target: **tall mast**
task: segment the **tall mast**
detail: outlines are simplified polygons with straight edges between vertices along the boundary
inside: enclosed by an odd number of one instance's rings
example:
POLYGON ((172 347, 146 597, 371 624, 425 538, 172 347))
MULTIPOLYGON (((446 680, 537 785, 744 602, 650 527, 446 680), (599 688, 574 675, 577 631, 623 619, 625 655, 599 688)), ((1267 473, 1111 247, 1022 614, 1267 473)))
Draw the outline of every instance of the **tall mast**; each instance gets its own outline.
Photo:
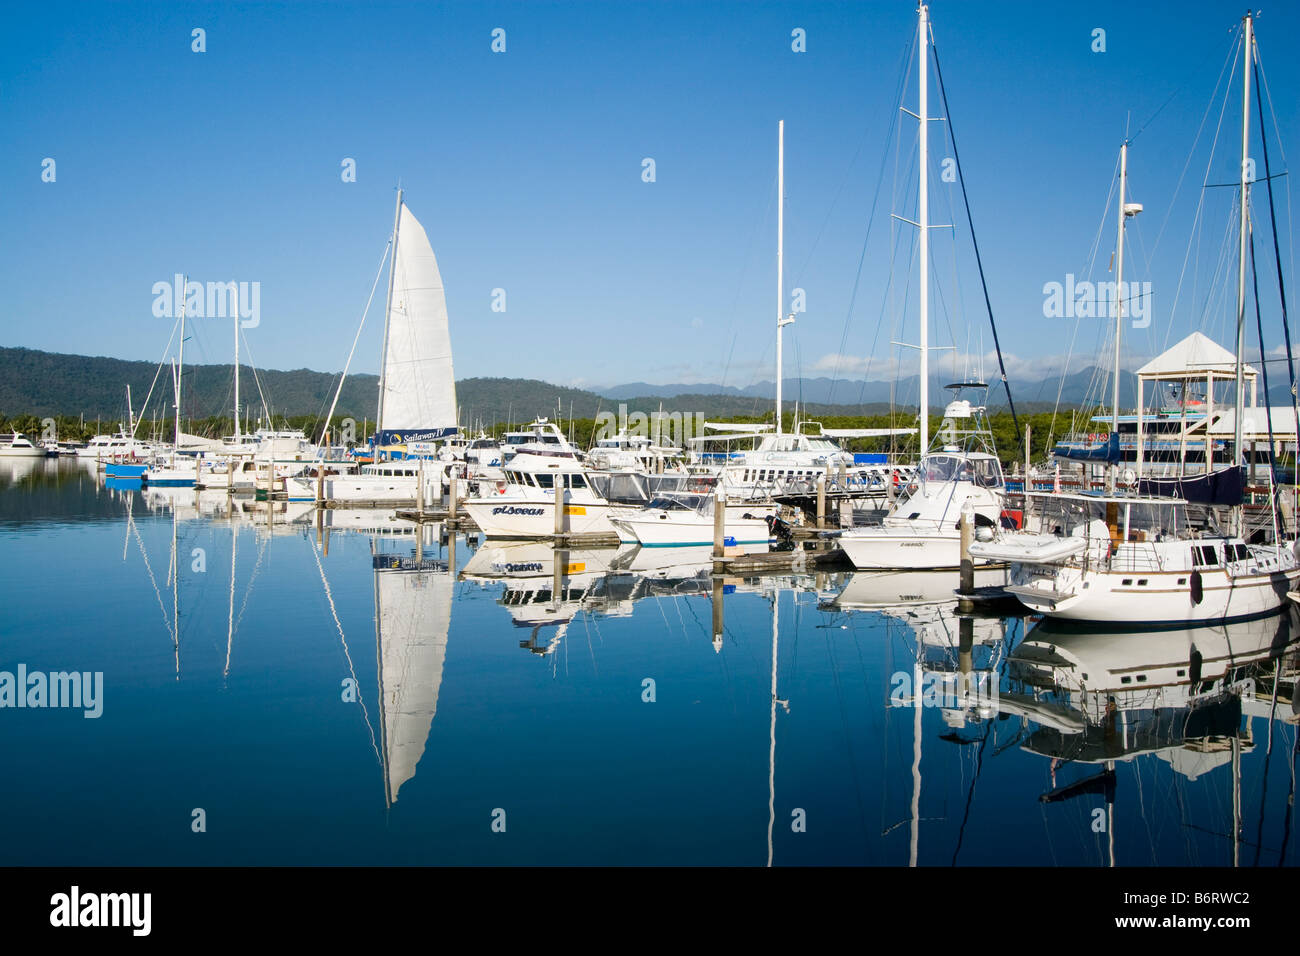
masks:
POLYGON ((787 323, 784 317, 783 280, 784 164, 784 123, 781 119, 778 126, 778 220, 776 338, 776 398, 775 402, 776 434, 782 434, 782 430, 783 326, 787 323))
POLYGON ((234 323, 234 416, 235 422, 234 435, 237 444, 240 438, 239 399, 239 344, 240 312, 238 306, 235 311, 234 323))
POLYGON ((1127 155, 1128 143, 1126 140, 1121 147, 1118 220, 1117 231, 1116 304, 1114 366, 1112 401, 1112 432, 1118 432, 1121 341, 1122 322, 1124 307, 1123 275, 1124 261, 1125 213, 1127 155))
POLYGON ((919 261, 920 385, 919 393, 920 413, 920 454, 925 454, 929 446, 928 399, 928 313, 929 309, 928 180, 928 46, 929 25, 927 4, 922 3, 919 8, 918 38, 919 88, 919 167, 918 190, 919 261))
MULTIPOLYGON (((1234 455, 1238 464, 1243 462, 1243 414, 1244 410, 1243 361, 1245 326, 1245 303, 1247 248, 1249 229, 1248 186, 1248 165, 1251 67, 1253 55, 1253 16, 1249 13, 1244 17, 1243 96, 1240 185, 1239 276, 1237 300, 1237 326, 1234 434, 1234 455)), ((1239 519, 1241 509, 1237 508, 1233 511, 1239 519)))
POLYGON ((403 191, 399 186, 392 237, 392 254, 385 312, 385 323, 382 349, 377 422, 377 433, 382 433, 386 375, 387 347, 396 265, 398 251, 397 244, 403 191))
MULTIPOLYGON (((1124 309, 1124 292, 1123 279, 1126 206, 1126 177, 1128 140, 1121 145, 1119 197, 1116 256, 1116 284, 1115 288, 1116 310, 1114 342, 1114 362, 1112 392, 1112 433, 1119 432, 1120 374, 1122 325, 1124 309)), ((1109 467, 1109 490, 1113 493, 1117 484, 1118 463, 1112 463, 1109 467)), ((1142 441, 1140 434, 1137 440, 1142 441)))
POLYGON ((185 337, 186 298, 188 287, 188 279, 186 275, 183 280, 180 308, 181 312, 180 336, 176 377, 175 383, 176 387, 175 402, 175 433, 173 455, 179 453, 181 441, 181 409, 183 362, 183 348, 185 337))

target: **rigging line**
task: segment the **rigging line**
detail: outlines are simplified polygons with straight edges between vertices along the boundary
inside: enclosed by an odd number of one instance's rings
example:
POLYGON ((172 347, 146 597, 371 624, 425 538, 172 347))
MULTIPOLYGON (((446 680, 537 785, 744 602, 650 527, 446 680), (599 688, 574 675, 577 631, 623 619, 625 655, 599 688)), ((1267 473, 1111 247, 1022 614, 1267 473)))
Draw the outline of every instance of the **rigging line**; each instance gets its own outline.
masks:
POLYGON ((242 623, 242 619, 245 613, 254 583, 259 575, 270 541, 269 536, 262 540, 256 561, 242 599, 239 613, 235 620, 234 625, 236 632, 242 623))
MULTIPOLYGON (((1203 188, 1231 188, 1236 189, 1240 188, 1240 182, 1209 183, 1205 184, 1203 188)), ((1288 176, 1289 172, 1281 172, 1275 177, 1266 176, 1264 177, 1258 177, 1248 182, 1248 186, 1274 178, 1284 178, 1288 176)))
MULTIPOLYGON (((892 217, 890 223, 890 260, 888 278, 883 292, 871 349, 863 373, 863 379, 857 404, 862 405, 872 360, 886 314, 897 314, 890 308, 895 294, 894 272, 902 236, 892 217)), ((893 155, 893 172, 890 201, 891 207, 898 208, 898 174, 901 137, 892 134, 897 127, 897 110, 895 110, 890 125, 890 136, 886 139, 887 145, 891 137, 894 144, 893 155)), ((913 39, 907 47, 906 62, 903 70, 899 75, 899 83, 896 89, 895 102, 901 101, 915 53, 913 39)), ((896 376, 890 382, 890 392, 889 399, 891 428, 895 423, 896 376)), ((889 152, 887 148, 882 158, 881 183, 889 152)), ((865 242, 861 257, 865 259, 866 247, 865 242)), ((842 340, 848 335, 846 326, 842 340)), ((861 260, 858 273, 860 281, 861 260)), ((877 188, 877 200, 879 189, 879 182, 877 188)))
MULTIPOLYGON (((1289 386, 1293 408, 1296 412, 1297 424, 1296 438, 1298 451, 1300 451, 1300 399, 1297 395, 1297 389, 1284 278, 1277 231, 1277 224, 1267 139, 1265 128, 1262 97, 1257 94, 1256 99, 1260 125, 1260 136, 1265 169, 1265 178, 1270 217, 1270 223, 1279 289, 1282 323, 1287 359, 1289 386)), ((1266 406, 1271 407, 1271 402, 1268 398, 1267 372, 1261 331, 1261 363, 1264 367, 1266 406)), ((1257 91, 1260 83, 1260 67, 1256 58, 1254 68, 1257 91)), ((1272 443, 1270 445, 1270 471, 1274 484, 1277 480, 1273 470, 1272 443)), ((1252 274, 1254 270, 1253 235, 1252 231, 1252 274)), ((1268 415, 1271 441, 1271 411, 1268 415)), ((1259 307, 1258 294, 1256 289, 1257 317, 1259 307)))
POLYGON ((356 676, 355 668, 351 657, 343 627, 337 613, 328 581, 325 575, 318 551, 313 544, 312 551, 322 582, 330 611, 341 639, 342 646, 348 665, 350 674, 357 689, 357 698, 361 706, 366 724, 371 740, 373 750, 382 769, 383 762, 375 736, 374 729, 360 690, 360 683, 356 676))
MULTIPOLYGON (((375 290, 392 246, 392 236, 390 235, 385 247, 377 273, 365 307, 361 321, 356 333, 344 368, 340 373, 339 381, 333 402, 330 407, 330 412, 325 423, 325 428, 328 429, 336 406, 353 356, 372 302, 375 290)), ((318 407, 318 416, 320 411, 318 407)))
MULTIPOLYGON (((1211 144, 1202 181, 1203 188, 1208 181, 1219 137, 1221 133, 1229 97, 1225 93, 1211 144)), ((1199 241, 1189 241, 1170 311, 1171 320, 1176 311, 1194 244, 1199 251, 1199 241)), ((1200 236, 1200 225, 1205 209, 1205 189, 1201 188, 1190 232, 1195 238, 1200 236)), ((1235 67, 1241 43, 1239 37, 1237 43, 1230 48, 1231 72, 1235 74, 1235 67)), ((1206 113, 1206 119, 1219 91, 1219 85, 1224 75, 1221 71, 1220 80, 1216 82, 1206 113)), ((1172 332, 1173 322, 1167 324, 1163 348, 1168 348, 1169 337, 1172 332)), ((1202 132, 1198 129, 1197 136, 1193 143, 1193 152, 1202 132)), ((1195 288, 1193 288, 1191 297, 1195 298, 1195 288)), ((1205 123, 1202 119, 1202 129, 1205 123)), ((1190 165, 1190 152, 1188 161, 1190 165)))
MULTIPOLYGON (((1119 171, 1120 159, 1117 155, 1101 217, 1089 253, 1086 274, 1091 275, 1096 266, 1096 260, 1109 211, 1111 200, 1114 195, 1119 171)), ((1060 408, 1065 380, 1068 374, 1081 323, 1078 317, 1076 317, 1065 361, 1062 366, 1054 408, 1048 434, 1048 441, 1045 447, 1050 447, 1051 441, 1055 434, 1056 422, 1060 408)), ((1074 421, 1072 412, 1071 426, 1073 430, 1074 421)), ((1091 392, 1091 383, 1086 396, 1091 392)))
POLYGON ((1151 824, 1145 809, 1145 796, 1140 765, 1135 762, 1133 768, 1136 787, 1139 816, 1143 822, 1151 854, 1152 863, 1156 863, 1157 855, 1154 835, 1152 831, 1151 824))
POLYGON ((140 422, 144 420, 148 404, 162 370, 173 340, 176 335, 181 319, 177 317, 170 336, 164 349, 164 354, 159 364, 152 382, 140 411, 140 416, 136 423, 132 423, 131 437, 134 438, 140 422))
POLYGON ((132 512, 128 509, 128 526, 136 540, 152 586, 155 592, 165 625, 169 633, 173 638, 174 646, 178 648, 177 636, 162 599, 161 592, 156 582, 156 578, 151 568, 149 560, 137 527, 134 521, 132 512))
MULTIPOLYGON (((893 139, 897 124, 899 110, 891 108, 891 117, 885 140, 886 148, 883 150, 866 231, 841 335, 840 344, 836 354, 836 361, 832 374, 832 381, 827 404, 833 404, 833 394, 846 344, 851 318, 859 288, 869 240, 878 205, 884 173, 887 167, 889 155, 888 144, 893 139)), ((901 91, 905 84, 906 68, 899 73, 899 80, 893 101, 898 102, 902 95, 901 91)), ((913 38, 905 49, 904 59, 910 64, 912 48, 915 42, 913 38)))
POLYGON ((253 374, 254 380, 267 422, 267 428, 274 428, 274 422, 264 394, 260 377, 258 374, 256 363, 251 353, 251 348, 248 344, 245 337, 244 345, 248 355, 249 366, 253 374))
POLYGON ((967 796, 962 820, 959 826, 958 839, 954 851, 951 865, 955 867, 963 844, 965 831, 973 802, 973 797, 982 767, 984 749, 987 744, 992 726, 991 722, 985 725, 985 732, 976 756, 976 767, 967 796))
MULTIPOLYGON (((589 655, 593 668, 593 675, 599 678, 598 666, 594 654, 594 650, 591 639, 591 615, 585 612, 582 617, 589 655)), ((568 661, 567 652, 568 644, 566 641, 566 678, 568 675, 568 661)))
POLYGON ((946 88, 943 81, 937 49, 931 37, 931 45, 936 73, 943 107, 947 120, 949 139, 953 147, 954 158, 975 254, 976 261, 997 355, 1001 377, 1006 393, 1015 428, 1019 432, 1018 419, 1007 376, 981 257, 976 236, 956 140, 946 95, 946 88))
MULTIPOLYGON (((863 405, 865 391, 870 373, 870 366, 878 343, 880 331, 884 324, 894 286, 893 276, 898 257, 898 252, 901 245, 901 233, 896 233, 891 242, 890 277, 885 294, 882 298, 880 311, 877 317, 876 330, 873 336, 872 345, 863 374, 863 378, 858 399, 859 406, 863 405)), ((891 428, 893 424, 894 391, 897 375, 895 375, 895 381, 891 383, 890 405, 891 409, 891 428)), ((862 254, 865 258, 866 249, 865 244, 862 254)), ((854 293, 856 297, 856 283, 854 293)))
POLYGON ((1235 46, 1230 46, 1229 51, 1225 58, 1211 96, 1198 126, 1196 134, 1166 210, 1156 237, 1152 252, 1153 258, 1158 248, 1166 227, 1168 223, 1195 150, 1195 144, 1199 141, 1211 111, 1230 60, 1235 60, 1235 46))
POLYGON ((1256 850, 1253 863, 1254 868, 1259 866, 1263 839, 1267 796, 1267 784, 1271 762, 1272 744, 1274 733, 1274 715, 1276 711, 1276 702, 1277 682, 1280 675, 1281 657, 1276 659, 1273 683, 1273 703, 1267 723, 1267 733, 1268 737, 1260 788, 1260 805, 1256 839, 1256 850))
MULTIPOLYGON (((1261 363, 1262 373, 1265 395, 1265 415, 1267 424, 1269 443, 1270 509, 1275 546, 1281 551, 1278 523, 1278 498, 1277 477, 1273 451, 1276 447, 1271 419, 1272 407, 1268 399, 1270 388, 1266 361, 1261 363)), ((1261 356, 1264 356, 1264 345, 1261 308, 1259 298, 1253 232, 1248 222, 1252 283, 1252 293, 1254 298, 1258 333, 1261 356)), ((1255 470, 1253 449, 1251 455, 1251 471, 1255 470)))

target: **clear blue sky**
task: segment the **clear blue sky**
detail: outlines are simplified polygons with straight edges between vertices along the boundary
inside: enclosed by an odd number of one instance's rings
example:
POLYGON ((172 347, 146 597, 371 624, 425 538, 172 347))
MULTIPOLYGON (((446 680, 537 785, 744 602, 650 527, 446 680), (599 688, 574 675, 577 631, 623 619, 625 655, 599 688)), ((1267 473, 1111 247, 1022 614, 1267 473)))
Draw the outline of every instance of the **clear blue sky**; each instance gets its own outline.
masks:
MULTIPOLYGON (((196 279, 261 282, 261 325, 245 334, 260 367, 341 368, 389 231, 398 179, 437 252, 448 295, 457 376, 528 376, 563 383, 722 381, 739 386, 773 376, 776 120, 786 120, 787 286, 807 289, 808 310, 787 333, 787 375, 829 375, 844 342, 841 378, 858 381, 869 353, 883 368, 913 301, 901 295, 913 260, 905 243, 895 267, 899 294, 878 333, 890 268, 890 211, 913 217, 915 121, 902 115, 891 143, 903 57, 916 29, 913 1, 850 3, 34 4, 8 10, 0 45, 1 344, 157 361, 171 324, 152 315, 152 284, 184 271, 196 279), (889 156, 852 320, 844 327, 883 156, 889 156), (343 158, 356 159, 358 182, 341 182, 343 158), (192 28, 206 29, 206 53, 191 52, 192 28), (506 29, 506 53, 490 51, 492 29, 506 29), (43 158, 56 159, 57 182, 41 182, 43 158), (807 53, 791 51, 792 29, 806 30, 807 53), (642 158, 655 159, 657 182, 642 182, 642 158), (496 287, 507 290, 507 312, 490 310, 496 287)), ((1147 208, 1132 230, 1129 276, 1154 282, 1153 324, 1130 342, 1142 358, 1194 328, 1224 329, 1189 306, 1170 318, 1207 152, 1192 162, 1175 205, 1175 189, 1245 5, 1227 2, 1070 4, 937 0, 930 10, 1003 344, 1024 375, 1067 352, 1074 325, 1042 317, 1043 283, 1085 272, 1124 134, 1161 112, 1133 144, 1130 189, 1147 208), (1094 28, 1106 30, 1106 52, 1092 52, 1094 28)), ((1297 124, 1296 6, 1270 3, 1258 23, 1260 49, 1283 139, 1271 155, 1277 168, 1297 124)), ((936 312, 936 337, 974 351, 992 346, 965 239, 960 267, 935 252, 947 314, 936 312)), ((199 322, 186 361, 229 362, 229 326, 199 322)), ((1233 179, 1240 93, 1234 86, 1212 182, 1233 179)), ((382 319, 382 284, 355 366, 377 370, 382 319)), ((952 185, 936 181, 932 220, 949 223, 960 198, 952 185)), ((1220 236, 1210 230, 1191 269, 1209 276, 1220 236)), ((1231 189, 1207 197, 1207 223, 1227 222, 1231 189)), ((1094 278, 1104 272, 1114 239, 1113 213, 1106 218, 1094 278)), ((1097 352, 1101 323, 1081 323, 1075 350, 1097 352)), ((903 102, 915 110, 916 78, 908 74, 903 102)), ((934 170, 948 152, 936 123, 934 170)), ((1284 210, 1290 178, 1277 181, 1284 210)))

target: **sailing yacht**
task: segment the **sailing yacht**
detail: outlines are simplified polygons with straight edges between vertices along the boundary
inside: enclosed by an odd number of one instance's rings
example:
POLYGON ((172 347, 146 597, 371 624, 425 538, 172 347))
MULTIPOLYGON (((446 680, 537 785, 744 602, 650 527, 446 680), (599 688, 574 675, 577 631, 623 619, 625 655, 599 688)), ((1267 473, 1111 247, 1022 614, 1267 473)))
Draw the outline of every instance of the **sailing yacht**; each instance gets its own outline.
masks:
MULTIPOLYGON (((1246 370, 1243 361, 1249 209, 1249 139, 1251 67, 1253 56, 1253 16, 1244 17, 1242 152, 1239 204, 1236 381, 1232 472, 1236 472, 1231 528, 1222 531, 1209 507, 1200 518, 1191 511, 1189 498, 1126 493, 1119 485, 1117 452, 1120 332, 1124 313, 1124 298, 1117 297, 1109 491, 1102 494, 1025 495, 1038 512, 1029 529, 972 545, 971 554, 978 559, 1012 562, 1010 592, 1032 610, 1050 617, 1110 625, 1204 623, 1238 620, 1270 614, 1282 607, 1300 575, 1297 545, 1283 540, 1274 516, 1272 544, 1247 541, 1242 501, 1245 471, 1243 429, 1246 370)), ((1117 252, 1118 274, 1122 280, 1124 222, 1142 207, 1125 202, 1128 142, 1121 147, 1117 252)))
MULTIPOLYGON (((434 442, 457 434, 456 395, 447 309, 442 279, 425 229, 409 210, 399 188, 394 224, 379 389, 375 461, 362 466, 358 474, 325 476, 321 490, 326 501, 411 504, 420 498, 439 501, 445 484, 447 463, 424 457, 434 442)), ((288 478, 286 490, 291 499, 315 498, 318 485, 313 477, 288 478)))
POLYGON ((838 542, 857 569, 936 569, 957 567, 961 559, 961 523, 963 510, 971 510, 977 535, 990 537, 1002 518, 1005 484, 986 415, 987 383, 967 380, 946 386, 953 394, 944 411, 943 424, 932 447, 929 440, 929 337, 930 241, 929 186, 929 129, 928 100, 931 43, 928 9, 923 3, 918 10, 918 153, 917 219, 918 241, 917 287, 918 291, 919 421, 921 460, 914 477, 903 487, 880 524, 844 531, 838 542), (976 394, 976 402, 961 396, 968 390, 976 394))

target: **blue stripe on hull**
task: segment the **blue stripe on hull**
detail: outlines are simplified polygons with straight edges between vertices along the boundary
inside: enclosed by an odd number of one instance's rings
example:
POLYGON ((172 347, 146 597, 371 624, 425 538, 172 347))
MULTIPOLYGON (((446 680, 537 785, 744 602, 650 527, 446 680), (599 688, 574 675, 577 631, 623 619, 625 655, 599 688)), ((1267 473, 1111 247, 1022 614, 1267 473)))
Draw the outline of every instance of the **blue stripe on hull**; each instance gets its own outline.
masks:
MULTIPOLYGON (((712 539, 701 541, 689 541, 659 542, 651 544, 641 544, 642 547, 692 547, 707 546, 711 547, 713 543, 712 539)), ((775 539, 765 538, 766 539, 744 540, 735 542, 736 545, 769 544, 775 539)))

